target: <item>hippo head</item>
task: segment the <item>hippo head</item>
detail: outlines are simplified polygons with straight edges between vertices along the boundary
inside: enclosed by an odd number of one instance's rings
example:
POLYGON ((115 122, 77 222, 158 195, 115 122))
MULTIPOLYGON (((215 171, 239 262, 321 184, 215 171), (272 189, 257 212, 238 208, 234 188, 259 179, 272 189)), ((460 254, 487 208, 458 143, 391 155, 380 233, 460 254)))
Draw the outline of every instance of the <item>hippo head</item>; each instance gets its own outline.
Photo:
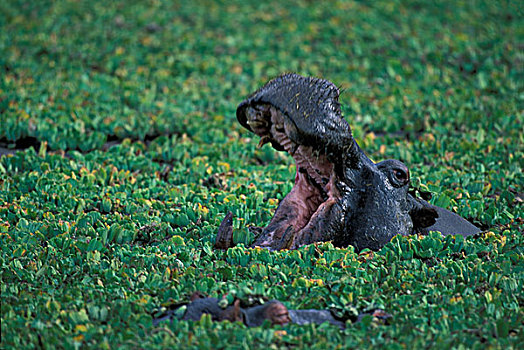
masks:
MULTIPOLYGON (((368 158, 352 137, 350 126, 342 116, 338 100, 339 90, 333 83, 322 79, 305 77, 295 74, 286 74, 272 80, 240 104, 237 110, 237 118, 240 124, 260 137, 259 147, 269 142, 275 149, 289 153, 296 162, 295 186, 281 202, 270 223, 255 240, 254 245, 274 249, 294 248, 309 243, 332 240, 338 246, 352 245, 358 250, 369 248, 375 250, 379 249, 397 234, 405 235, 433 228, 438 230, 439 209, 448 215, 448 211, 433 206, 422 200, 415 198, 408 193, 410 180, 408 167, 398 160, 386 160, 376 164, 368 158)), ((453 218, 458 215, 449 212, 453 218)))

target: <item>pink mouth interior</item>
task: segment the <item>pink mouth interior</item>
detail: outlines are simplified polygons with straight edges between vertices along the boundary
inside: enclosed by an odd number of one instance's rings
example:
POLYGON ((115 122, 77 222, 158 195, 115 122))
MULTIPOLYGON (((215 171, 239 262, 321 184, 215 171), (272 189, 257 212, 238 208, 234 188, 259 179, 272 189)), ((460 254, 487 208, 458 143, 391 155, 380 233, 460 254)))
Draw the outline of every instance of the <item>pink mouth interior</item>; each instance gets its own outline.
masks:
POLYGON ((272 241, 281 239, 284 232, 291 225, 297 233, 303 229, 317 213, 321 212, 323 205, 340 197, 335 185, 336 179, 333 165, 324 154, 317 151, 310 146, 299 144, 291 140, 287 135, 292 134, 294 125, 287 121, 280 111, 271 105, 258 105, 254 107, 249 107, 246 112, 247 122, 254 133, 261 137, 259 146, 269 142, 275 149, 286 151, 294 158, 296 165, 295 185, 280 205, 271 222, 278 221, 280 229, 268 233, 263 242, 259 242, 260 246, 270 245, 272 241), (279 210, 285 206, 286 210, 279 210))

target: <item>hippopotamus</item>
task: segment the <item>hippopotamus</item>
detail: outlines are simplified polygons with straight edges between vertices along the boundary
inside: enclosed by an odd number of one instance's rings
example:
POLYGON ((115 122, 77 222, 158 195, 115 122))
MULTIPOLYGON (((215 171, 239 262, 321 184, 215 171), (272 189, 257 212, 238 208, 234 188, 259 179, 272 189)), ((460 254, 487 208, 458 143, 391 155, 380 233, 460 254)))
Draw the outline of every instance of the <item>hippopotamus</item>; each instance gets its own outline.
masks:
POLYGON ((153 323, 155 326, 164 321, 170 321, 174 319, 199 321, 204 314, 210 315, 212 321, 221 321, 240 322, 249 327, 256 327, 260 326, 267 320, 273 325, 285 325, 292 323, 300 325, 329 323, 343 329, 345 328, 346 321, 359 322, 367 315, 374 317, 379 321, 385 322, 392 316, 383 310, 376 308, 351 316, 338 316, 331 310, 308 309, 300 310, 288 309, 283 303, 278 300, 271 300, 261 305, 246 307, 240 307, 240 300, 236 299, 232 305, 223 305, 222 301, 227 301, 224 299, 220 300, 216 298, 203 296, 200 292, 195 292, 191 297, 189 303, 176 304, 174 309, 169 310, 158 316, 153 319, 153 323))
MULTIPOLYGON (((236 114, 239 124, 260 137, 259 147, 268 142, 274 149, 289 153, 296 162, 295 185, 280 203, 271 221, 255 239, 253 246, 265 247, 272 250, 291 249, 315 242, 332 241, 334 245, 343 247, 351 245, 358 251, 364 249, 379 250, 396 235, 426 234, 433 230, 445 235, 460 235, 467 236, 479 233, 480 229, 455 213, 428 203, 410 193, 410 173, 408 167, 399 160, 389 159, 376 163, 369 158, 353 138, 350 126, 342 115, 339 100, 340 90, 328 80, 294 74, 284 74, 270 81, 243 101, 237 108, 236 114)), ((230 230, 222 228, 218 234, 217 243, 222 249, 231 244, 230 230)))

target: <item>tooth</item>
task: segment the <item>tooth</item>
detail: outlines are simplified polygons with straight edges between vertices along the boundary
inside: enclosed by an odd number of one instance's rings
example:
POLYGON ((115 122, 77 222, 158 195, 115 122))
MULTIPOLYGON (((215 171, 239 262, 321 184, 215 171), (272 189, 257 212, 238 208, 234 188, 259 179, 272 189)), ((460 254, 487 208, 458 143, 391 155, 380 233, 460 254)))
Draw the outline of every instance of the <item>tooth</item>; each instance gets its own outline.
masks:
POLYGON ((293 156, 294 156, 294 155, 297 150, 299 146, 298 144, 294 143, 292 143, 292 145, 289 151, 290 155, 293 156))
POLYGON ((271 141, 271 138, 269 136, 265 135, 263 136, 262 136, 257 146, 257 148, 260 148, 267 143, 271 141))

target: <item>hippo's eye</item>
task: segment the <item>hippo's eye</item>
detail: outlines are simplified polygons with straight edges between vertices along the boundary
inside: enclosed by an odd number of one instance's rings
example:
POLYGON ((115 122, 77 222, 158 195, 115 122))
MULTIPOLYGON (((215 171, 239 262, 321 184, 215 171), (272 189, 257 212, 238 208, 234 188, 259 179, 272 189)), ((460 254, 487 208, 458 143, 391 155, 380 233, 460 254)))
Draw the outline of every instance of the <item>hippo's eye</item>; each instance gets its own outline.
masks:
POLYGON ((409 184, 410 179, 409 170, 401 161, 390 159, 377 163, 377 168, 384 173, 387 177, 391 185, 397 188, 403 187, 409 184))
POLYGON ((408 183, 409 179, 409 174, 406 170, 398 168, 394 169, 393 170, 393 175, 396 182, 398 182, 399 185, 404 185, 408 183))

